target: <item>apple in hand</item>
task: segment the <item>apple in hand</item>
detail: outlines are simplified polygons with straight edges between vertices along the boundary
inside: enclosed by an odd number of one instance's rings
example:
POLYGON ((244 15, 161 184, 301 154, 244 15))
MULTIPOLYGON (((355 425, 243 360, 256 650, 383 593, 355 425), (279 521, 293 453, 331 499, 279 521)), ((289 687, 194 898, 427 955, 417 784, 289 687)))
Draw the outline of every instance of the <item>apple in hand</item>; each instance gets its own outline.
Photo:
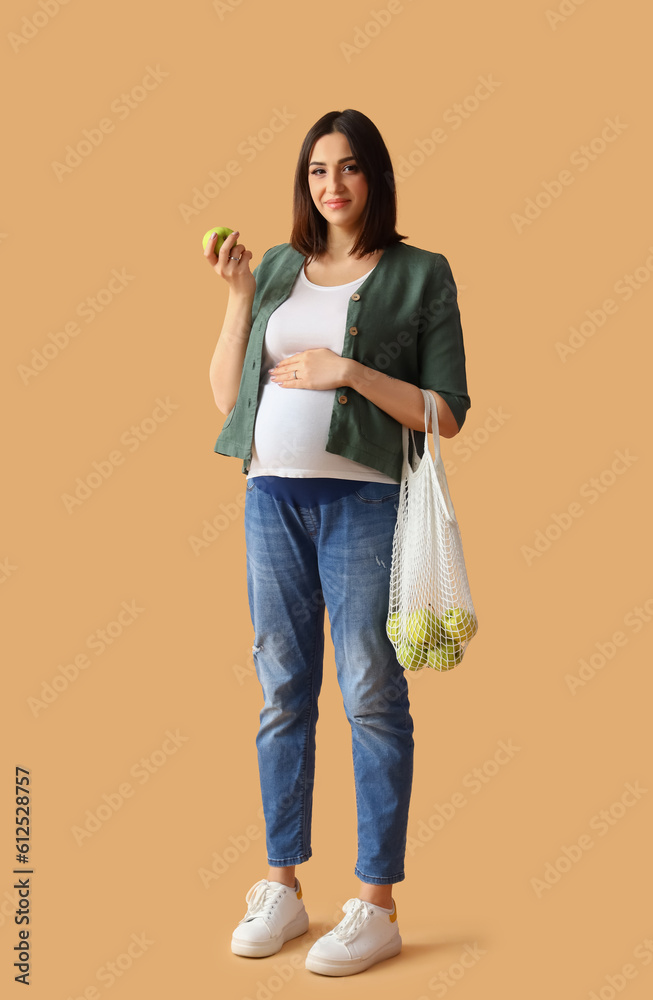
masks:
POLYGON ((449 670, 462 660, 462 647, 457 643, 439 645, 427 651, 427 666, 440 671, 445 670, 449 670))
POLYGON ((422 648, 417 648, 410 642, 400 642, 396 650, 397 659, 402 666, 406 669, 414 671, 420 669, 426 665, 425 652, 422 648))
POLYGON ((227 227, 214 227, 205 234, 202 241, 203 249, 206 249, 207 245, 214 233, 218 234, 214 249, 214 253, 217 255, 223 242, 233 231, 233 230, 227 227))
POLYGON ((443 617, 439 620, 441 627, 447 633, 447 641, 463 642, 470 639, 476 634, 478 627, 478 623, 476 617, 469 611, 458 608, 448 608, 443 617))
POLYGON ((408 617, 406 624, 406 631, 407 639, 414 645, 420 647, 429 647, 435 644, 438 635, 437 618, 434 611, 431 608, 425 607, 412 612, 408 617))

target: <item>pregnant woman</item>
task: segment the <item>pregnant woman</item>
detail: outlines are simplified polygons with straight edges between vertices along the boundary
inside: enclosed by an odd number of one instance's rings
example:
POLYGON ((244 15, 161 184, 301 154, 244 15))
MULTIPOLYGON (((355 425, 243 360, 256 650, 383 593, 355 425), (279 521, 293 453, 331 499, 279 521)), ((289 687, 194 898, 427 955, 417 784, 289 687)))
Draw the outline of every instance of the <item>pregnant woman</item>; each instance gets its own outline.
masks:
POLYGON ((215 404, 226 417, 214 451, 242 458, 246 484, 244 517, 249 608, 254 632, 253 658, 264 698, 256 741, 266 831, 267 873, 246 892, 247 911, 234 930, 230 947, 235 954, 258 957, 277 953, 286 941, 305 933, 310 926, 296 867, 312 857, 311 832, 318 698, 322 684, 325 606, 329 616, 339 685, 351 730, 357 816, 358 852, 354 869, 358 892, 343 906, 344 918, 309 948, 305 968, 328 976, 357 973, 402 950, 393 887, 403 879, 413 767, 413 728, 406 677, 386 632, 392 547, 402 471, 402 425, 414 429, 419 455, 425 445, 423 387, 436 399, 440 435, 449 439, 459 432, 471 403, 467 390, 464 347, 455 282, 444 255, 408 245, 396 230, 395 180, 389 153, 376 125, 361 112, 349 109, 325 114, 307 132, 296 165, 291 240, 268 249, 252 274, 249 267, 253 255, 233 232, 215 253, 216 237, 208 242, 204 256, 230 289, 224 324, 209 369, 215 404))

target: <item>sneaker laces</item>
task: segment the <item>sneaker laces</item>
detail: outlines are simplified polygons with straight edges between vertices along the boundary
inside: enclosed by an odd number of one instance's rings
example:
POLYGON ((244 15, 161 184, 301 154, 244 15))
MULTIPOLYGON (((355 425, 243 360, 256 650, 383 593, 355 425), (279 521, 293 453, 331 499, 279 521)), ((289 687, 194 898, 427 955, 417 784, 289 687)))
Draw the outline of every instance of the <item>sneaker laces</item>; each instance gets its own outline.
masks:
POLYGON ((248 904, 247 914, 242 921, 249 920, 257 916, 262 916, 272 903, 275 895, 280 892, 280 887, 271 885, 265 878, 252 885, 246 896, 246 901, 248 904))
POLYGON ((352 898, 345 903, 343 907, 347 914, 340 923, 333 928, 332 933, 339 939, 344 942, 350 940, 357 932, 362 923, 364 922, 370 912, 364 901, 358 898, 352 898))

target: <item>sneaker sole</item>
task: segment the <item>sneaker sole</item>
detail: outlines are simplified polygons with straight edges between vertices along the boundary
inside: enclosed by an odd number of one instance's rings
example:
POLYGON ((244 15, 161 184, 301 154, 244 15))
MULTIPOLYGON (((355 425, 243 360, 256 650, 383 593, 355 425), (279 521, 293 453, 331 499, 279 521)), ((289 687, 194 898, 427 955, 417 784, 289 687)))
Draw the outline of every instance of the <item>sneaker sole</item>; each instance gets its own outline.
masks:
POLYGON ((402 940, 400 935, 397 940, 392 941, 367 958, 347 961, 320 958, 309 953, 306 958, 305 965, 306 969, 323 975, 340 976, 353 974, 363 971, 372 965, 378 962, 396 955, 402 950, 402 940))
POLYGON ((279 935, 264 942, 252 942, 232 936, 231 949, 234 954, 249 957, 264 957, 277 953, 287 941, 306 933, 309 927, 309 916, 305 911, 292 920, 279 935))

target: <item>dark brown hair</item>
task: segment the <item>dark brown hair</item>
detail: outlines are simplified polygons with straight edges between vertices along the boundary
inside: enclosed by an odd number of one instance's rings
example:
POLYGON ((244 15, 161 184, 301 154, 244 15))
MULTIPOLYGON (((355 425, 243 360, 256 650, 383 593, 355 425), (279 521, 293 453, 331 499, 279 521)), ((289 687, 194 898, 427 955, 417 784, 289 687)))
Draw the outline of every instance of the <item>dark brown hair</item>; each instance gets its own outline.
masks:
POLYGON ((351 257, 362 257, 408 238, 396 232, 397 207, 395 179, 389 152, 377 127, 366 115, 353 109, 326 113, 309 130, 302 144, 295 173, 293 197, 293 221, 290 244, 310 260, 326 251, 328 226, 326 220, 317 209, 311 196, 308 177, 308 165, 313 146, 321 136, 338 131, 347 137, 352 153, 368 182, 368 196, 361 220, 360 232, 350 252, 351 257))

